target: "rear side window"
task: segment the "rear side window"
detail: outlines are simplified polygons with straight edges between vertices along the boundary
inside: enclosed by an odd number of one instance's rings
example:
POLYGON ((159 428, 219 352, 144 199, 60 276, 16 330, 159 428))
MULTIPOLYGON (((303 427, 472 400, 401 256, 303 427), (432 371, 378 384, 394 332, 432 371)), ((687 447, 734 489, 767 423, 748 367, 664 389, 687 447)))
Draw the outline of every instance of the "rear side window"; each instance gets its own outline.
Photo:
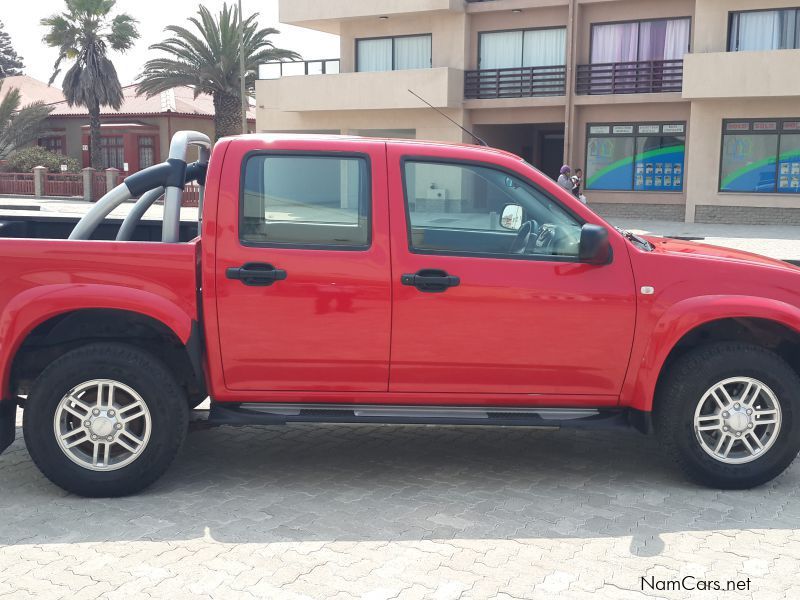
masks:
POLYGON ((350 249, 363 249, 370 245, 370 195, 368 160, 362 157, 274 155, 253 155, 246 159, 240 230, 240 239, 245 244, 350 249))

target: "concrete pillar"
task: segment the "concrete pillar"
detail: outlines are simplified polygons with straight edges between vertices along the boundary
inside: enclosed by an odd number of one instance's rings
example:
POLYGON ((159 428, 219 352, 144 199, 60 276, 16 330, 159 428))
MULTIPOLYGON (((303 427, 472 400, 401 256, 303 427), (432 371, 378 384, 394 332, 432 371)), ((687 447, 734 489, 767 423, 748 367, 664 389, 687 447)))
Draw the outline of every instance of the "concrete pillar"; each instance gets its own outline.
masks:
POLYGON ((119 177, 119 170, 115 168, 109 168, 105 170, 106 178, 106 192, 108 192, 118 185, 119 177))
POLYGON ((93 181, 94 177, 95 169, 91 167, 86 168, 82 169, 83 185, 83 197, 84 201, 90 202, 94 200, 93 195, 93 181))
POLYGON ((42 166, 38 166, 33 169, 34 177, 34 194, 36 198, 40 198, 44 196, 45 182, 47 172, 47 168, 42 166))

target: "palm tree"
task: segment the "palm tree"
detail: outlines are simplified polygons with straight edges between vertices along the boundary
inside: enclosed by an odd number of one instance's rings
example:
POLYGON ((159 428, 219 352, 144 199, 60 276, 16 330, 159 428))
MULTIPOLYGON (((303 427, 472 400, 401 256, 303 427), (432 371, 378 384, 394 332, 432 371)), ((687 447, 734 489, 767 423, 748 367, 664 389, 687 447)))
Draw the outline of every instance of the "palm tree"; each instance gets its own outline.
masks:
MULTIPOLYGON (((21 96, 18 88, 11 88, 5 96, 0 101, 0 159, 5 158, 10 152, 35 140, 42 128, 43 123, 53 109, 39 101, 21 108, 21 96)), ((3 81, 0 79, 0 98, 2 95, 3 81)))
POLYGON ((90 118, 90 151, 92 167, 103 168, 100 150, 100 106, 106 106, 119 110, 123 99, 122 90, 114 65, 107 57, 108 48, 122 52, 131 48, 139 35, 134 18, 127 14, 118 14, 112 18, 111 14, 117 0, 65 0, 67 11, 41 19, 41 24, 50 29, 43 39, 49 46, 60 49, 49 84, 53 82, 60 72, 61 63, 66 60, 75 61, 64 77, 62 88, 68 104, 82 106, 88 110, 90 118))
MULTIPOLYGON (((199 6, 198 16, 189 19, 196 32, 177 25, 168 26, 166 30, 174 35, 160 43, 152 45, 150 49, 164 52, 170 56, 148 60, 139 78, 138 92, 151 96, 178 86, 191 86, 196 97, 202 93, 211 95, 214 101, 216 138, 241 133, 240 53, 239 32, 239 15, 237 7, 224 4, 216 19, 204 5, 199 6)), ((252 92, 259 64, 269 61, 300 59, 297 53, 275 47, 268 37, 279 32, 272 28, 260 28, 257 22, 258 12, 243 20, 246 81, 247 90, 252 92)))

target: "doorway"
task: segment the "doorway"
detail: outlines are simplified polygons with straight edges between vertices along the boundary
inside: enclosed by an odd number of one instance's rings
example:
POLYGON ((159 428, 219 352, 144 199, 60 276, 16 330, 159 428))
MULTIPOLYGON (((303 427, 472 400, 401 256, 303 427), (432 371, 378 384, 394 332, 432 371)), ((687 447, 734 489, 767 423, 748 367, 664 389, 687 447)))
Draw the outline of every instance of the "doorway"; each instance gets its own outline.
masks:
POLYGON ((511 152, 519 156, 551 178, 556 179, 564 159, 564 123, 542 124, 520 123, 518 124, 486 125, 475 125, 475 133, 493 147, 511 152))

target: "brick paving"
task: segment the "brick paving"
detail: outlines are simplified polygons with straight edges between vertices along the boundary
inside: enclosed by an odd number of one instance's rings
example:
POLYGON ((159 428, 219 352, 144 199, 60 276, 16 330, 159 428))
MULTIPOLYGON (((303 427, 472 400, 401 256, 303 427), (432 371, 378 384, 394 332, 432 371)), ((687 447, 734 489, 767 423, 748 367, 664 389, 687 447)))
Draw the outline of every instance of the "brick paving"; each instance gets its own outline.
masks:
POLYGON ((0 599, 99 598, 231 598, 499 599, 756 598, 800 598, 800 465, 796 462, 784 476, 759 489, 741 492, 720 492, 690 485, 660 453, 654 440, 634 432, 549 431, 507 428, 294 425, 283 427, 222 428, 193 432, 174 466, 155 486, 138 496, 114 500, 88 500, 68 495, 45 480, 34 467, 20 439, 0 459, 0 599), (701 579, 751 581, 751 591, 735 593, 642 590, 641 577, 674 580, 689 575, 701 579))

